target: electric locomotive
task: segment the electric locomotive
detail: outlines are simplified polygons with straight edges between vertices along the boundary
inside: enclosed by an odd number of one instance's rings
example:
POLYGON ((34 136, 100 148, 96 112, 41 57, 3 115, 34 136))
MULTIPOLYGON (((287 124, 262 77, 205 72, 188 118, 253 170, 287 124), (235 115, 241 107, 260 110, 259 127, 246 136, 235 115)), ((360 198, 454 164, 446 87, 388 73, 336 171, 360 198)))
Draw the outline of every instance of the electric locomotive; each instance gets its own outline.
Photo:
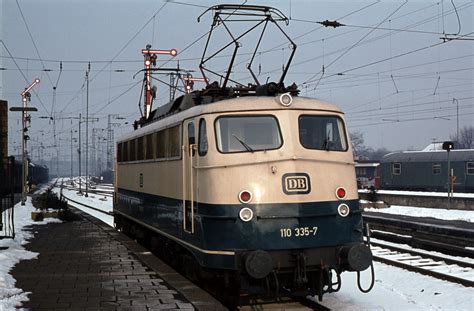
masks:
MULTIPOLYGON (((362 242, 362 220, 359 205, 352 151, 342 113, 336 106, 314 99, 294 97, 286 93, 274 96, 246 96, 197 105, 136 130, 118 141, 117 186, 118 201, 114 208, 117 226, 121 228, 125 222, 148 229, 173 241, 189 251, 202 267, 223 270, 244 275, 252 281, 270 277, 278 279, 278 284, 292 288, 299 284, 322 290, 320 284, 330 285, 329 272, 334 271, 338 274, 345 270, 362 271, 371 264, 371 252, 362 242)), ((196 101, 195 93, 176 100, 182 107, 196 101)))
MULTIPOLYGON (((340 274, 345 271, 362 271, 371 266, 372 256, 369 248, 363 241, 363 229, 358 197, 352 150, 342 111, 335 105, 320 100, 299 97, 296 85, 285 87, 281 82, 258 85, 227 87, 211 82, 202 90, 190 92, 149 113, 136 130, 117 140, 117 153, 114 213, 117 228, 163 251, 172 253, 173 260, 189 267, 194 263, 193 271, 202 279, 223 280, 222 286, 238 287, 240 293, 255 290, 277 293, 289 290, 294 293, 321 295, 340 289, 340 274)), ((152 53, 148 46, 144 51, 145 61, 152 53)), ((263 10, 268 7, 251 6, 250 10, 263 10)))

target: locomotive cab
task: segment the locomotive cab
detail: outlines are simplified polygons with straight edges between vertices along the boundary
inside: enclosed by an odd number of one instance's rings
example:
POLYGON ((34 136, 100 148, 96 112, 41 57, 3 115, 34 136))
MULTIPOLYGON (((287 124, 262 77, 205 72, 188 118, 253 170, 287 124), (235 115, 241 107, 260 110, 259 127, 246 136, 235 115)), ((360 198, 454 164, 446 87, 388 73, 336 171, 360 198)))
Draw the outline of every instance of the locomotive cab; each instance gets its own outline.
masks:
POLYGON ((325 275, 334 270, 338 274, 344 270, 361 271, 369 267, 371 260, 370 250, 362 243, 362 220, 358 204, 358 198, 352 153, 342 115, 335 106, 308 99, 296 98, 291 105, 282 105, 277 95, 273 100, 252 98, 251 103, 243 98, 227 104, 239 112, 225 111, 199 118, 199 140, 196 147, 199 152, 187 154, 194 163, 190 170, 196 171, 194 178, 194 194, 186 199, 195 200, 195 212, 198 217, 199 229, 192 225, 203 236, 202 245, 213 250, 234 250, 235 259, 228 268, 241 270, 253 279, 264 279, 275 271, 280 283, 307 286, 311 278, 314 284, 331 282, 319 280, 321 272, 325 275), (209 125, 202 135, 204 123, 209 125))

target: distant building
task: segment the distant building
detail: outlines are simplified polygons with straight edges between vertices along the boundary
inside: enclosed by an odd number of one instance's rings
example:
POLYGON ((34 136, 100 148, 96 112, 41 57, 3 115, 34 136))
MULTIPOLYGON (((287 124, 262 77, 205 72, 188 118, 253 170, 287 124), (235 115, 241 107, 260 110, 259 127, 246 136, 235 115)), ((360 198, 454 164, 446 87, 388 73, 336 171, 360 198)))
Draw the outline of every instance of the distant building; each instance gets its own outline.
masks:
POLYGON ((380 180, 379 167, 380 163, 377 161, 362 161, 357 163, 356 163, 355 167, 356 171, 356 175, 358 187, 359 189, 380 188, 380 180))

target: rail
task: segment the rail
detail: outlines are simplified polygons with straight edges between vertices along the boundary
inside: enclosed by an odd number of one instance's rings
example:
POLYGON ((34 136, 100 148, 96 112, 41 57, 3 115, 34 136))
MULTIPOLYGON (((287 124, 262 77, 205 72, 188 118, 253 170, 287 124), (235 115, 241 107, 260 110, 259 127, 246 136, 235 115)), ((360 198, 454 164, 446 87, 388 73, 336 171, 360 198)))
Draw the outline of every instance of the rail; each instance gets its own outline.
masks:
POLYGON ((411 271, 441 279, 451 282, 457 283, 467 287, 474 287, 474 264, 464 261, 456 260, 438 255, 428 254, 412 250, 405 249, 379 242, 372 242, 372 250, 374 260, 411 271))
POLYGON ((88 205, 74 200, 69 198, 63 194, 63 196, 65 199, 74 203, 82 206, 96 211, 111 216, 113 216, 113 212, 104 211, 102 210, 88 205))
POLYGON ((455 256, 474 257, 474 251, 471 247, 474 239, 474 224, 464 222, 446 221, 431 219, 427 220, 414 217, 410 217, 377 213, 377 215, 369 215, 369 213, 363 213, 364 222, 370 224, 371 234, 374 238, 393 242, 406 244, 431 251, 436 251, 455 256))
POLYGON ((361 190, 359 190, 359 195, 360 199, 376 202, 377 201, 384 201, 390 205, 409 206, 413 206, 431 208, 453 209, 464 210, 474 210, 474 197, 467 197, 457 196, 453 197, 448 201, 447 195, 442 196, 436 195, 405 194, 397 193, 386 193, 383 191, 379 191, 372 193, 361 190))

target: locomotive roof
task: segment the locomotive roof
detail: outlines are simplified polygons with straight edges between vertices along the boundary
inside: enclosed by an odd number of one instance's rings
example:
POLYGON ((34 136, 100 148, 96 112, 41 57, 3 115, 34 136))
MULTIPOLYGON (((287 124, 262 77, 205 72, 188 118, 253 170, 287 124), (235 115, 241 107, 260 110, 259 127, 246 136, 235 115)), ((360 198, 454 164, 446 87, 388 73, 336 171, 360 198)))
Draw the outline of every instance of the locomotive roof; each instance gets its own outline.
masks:
MULTIPOLYGON (((275 96, 247 96, 222 100, 206 104, 198 105, 170 115, 165 117, 159 118, 136 130, 121 137, 118 141, 123 141, 134 137, 141 136, 159 129, 170 127, 182 122, 182 120, 194 117, 202 114, 219 113, 238 112, 284 110, 303 110, 322 111, 343 114, 341 110, 335 105, 318 99, 302 97, 293 97, 292 104, 288 107, 283 106, 279 101, 280 95, 275 96)), ((174 105, 176 101, 159 108, 164 109, 169 109, 169 105, 174 105)))
MULTIPOLYGON (((435 151, 407 151, 391 153, 386 155, 381 159, 381 163, 406 162, 428 162, 443 161, 447 161, 447 151, 443 150, 439 150, 435 151)), ((457 150, 450 150, 450 161, 474 161, 474 149, 461 149, 457 150)))

